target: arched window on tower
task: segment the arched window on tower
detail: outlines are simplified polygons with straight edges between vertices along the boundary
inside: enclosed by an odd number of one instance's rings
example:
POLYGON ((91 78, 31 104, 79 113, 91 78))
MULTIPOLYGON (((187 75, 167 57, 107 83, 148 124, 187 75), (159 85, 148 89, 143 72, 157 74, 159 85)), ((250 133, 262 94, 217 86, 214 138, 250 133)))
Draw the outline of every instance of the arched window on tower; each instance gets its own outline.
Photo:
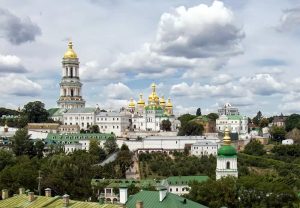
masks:
POLYGON ((74 95, 74 92, 72 88, 71 90, 71 97, 75 96, 74 95))
POLYGON ((73 75, 73 67, 71 67, 70 70, 70 76, 72 79, 73 75))
POLYGON ((226 164, 226 169, 230 169, 230 162, 228 160, 226 164))

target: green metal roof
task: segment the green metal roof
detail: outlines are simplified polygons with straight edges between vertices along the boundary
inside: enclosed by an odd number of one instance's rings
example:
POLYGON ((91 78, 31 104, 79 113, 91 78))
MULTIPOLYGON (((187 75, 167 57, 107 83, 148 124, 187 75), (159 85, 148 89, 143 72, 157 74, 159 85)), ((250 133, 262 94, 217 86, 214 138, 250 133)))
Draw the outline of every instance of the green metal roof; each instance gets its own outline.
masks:
POLYGON ((92 139, 99 140, 106 140, 110 137, 115 137, 115 135, 114 134, 100 133, 76 133, 64 134, 54 133, 50 133, 47 135, 46 142, 50 144, 52 143, 61 144, 67 143, 66 142, 71 144, 76 143, 81 140, 88 140, 92 139))
POLYGON ((101 184, 99 183, 107 183, 109 184, 105 187, 112 188, 118 188, 125 185, 128 186, 129 186, 132 184, 136 186, 137 187, 143 188, 144 187, 153 186, 155 187, 161 184, 161 180, 155 180, 147 179, 143 180, 127 179, 92 179, 91 184, 93 186, 97 186, 101 184))
POLYGON ((237 154, 236 149, 231 145, 222 145, 222 147, 218 149, 218 155, 221 156, 236 156, 237 154))
POLYGON ((138 201, 142 201, 143 203, 143 207, 146 208, 206 208, 206 206, 200 204, 187 199, 171 193, 167 193, 165 198, 164 198, 162 202, 159 201, 159 191, 141 191, 136 194, 129 197, 127 202, 126 203, 126 207, 129 208, 135 208, 136 206, 136 202, 138 201))
POLYGON ((191 182, 193 181, 202 182, 206 181, 210 178, 207 176, 172 176, 165 179, 167 180, 169 185, 187 185, 191 182))
POLYGON ((239 115, 227 115, 228 120, 242 120, 243 118, 243 116, 239 115))
POLYGON ((162 111, 163 110, 162 107, 158 106, 146 106, 145 109, 148 110, 158 110, 162 111))
POLYGON ((52 108, 47 110, 49 114, 50 117, 57 116, 61 116, 64 110, 65 109, 57 108, 52 108))
MULTIPOLYGON (((39 208, 43 207, 48 208, 62 208, 63 206, 63 201, 62 197, 58 196, 54 197, 39 196, 35 196, 35 197, 34 201, 30 202, 28 200, 28 196, 24 194, 25 195, 17 195, 4 200, 0 200, 0 207, 7 208, 19 207, 19 208, 23 207, 30 208, 39 208)), ((67 207, 74 208, 117 208, 120 206, 113 204, 101 204, 93 202, 86 202, 70 200, 69 202, 69 206, 67 207)))

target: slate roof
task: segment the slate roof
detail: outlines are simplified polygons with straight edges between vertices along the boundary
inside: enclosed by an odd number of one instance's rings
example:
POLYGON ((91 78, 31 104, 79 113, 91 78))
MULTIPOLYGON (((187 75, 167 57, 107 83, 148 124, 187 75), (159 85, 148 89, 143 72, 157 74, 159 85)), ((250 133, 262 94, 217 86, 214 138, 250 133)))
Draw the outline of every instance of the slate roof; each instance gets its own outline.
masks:
MULTIPOLYGON (((63 201, 62 197, 58 196, 53 197, 39 196, 35 196, 35 200, 33 202, 29 202, 28 200, 28 196, 25 194, 21 195, 16 195, 7 199, 3 200, 0 200, 0 207, 11 208, 15 207, 38 208, 44 207, 47 208, 62 208, 63 206, 63 201)), ((119 208, 119 205, 111 204, 101 204, 93 202, 86 202, 70 200, 69 208, 119 208)))
POLYGON ((184 198, 174 194, 167 192, 166 196, 162 202, 159 201, 159 191, 141 191, 136 194, 131 196, 129 196, 128 200, 126 203, 126 207, 129 208, 135 208, 137 200, 138 201, 142 201, 143 203, 143 207, 146 208, 208 208, 205 206, 190 200, 184 198))

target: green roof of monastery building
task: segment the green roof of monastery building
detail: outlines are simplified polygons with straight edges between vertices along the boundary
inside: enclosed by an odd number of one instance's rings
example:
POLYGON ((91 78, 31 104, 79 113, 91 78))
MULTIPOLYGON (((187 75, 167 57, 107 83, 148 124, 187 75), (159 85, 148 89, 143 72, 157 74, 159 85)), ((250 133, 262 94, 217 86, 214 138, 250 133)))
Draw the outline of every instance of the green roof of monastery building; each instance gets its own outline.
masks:
MULTIPOLYGON (((0 207, 3 208, 34 208, 42 208, 40 207, 49 208, 60 208, 64 207, 63 200, 64 199, 60 196, 51 197, 41 196, 35 196, 33 201, 31 203, 28 199, 28 197, 26 194, 16 195, 12 197, 8 198, 4 200, 0 200, 0 207)), ((88 202, 69 200, 69 205, 66 207, 73 208, 118 208, 121 206, 114 204, 100 204, 96 202, 88 202)))
POLYGON ((165 179, 167 180, 169 185, 188 185, 189 183, 194 181, 201 182, 207 181, 210 178, 207 176, 172 176, 165 179))
POLYGON ((49 133, 47 136, 46 140, 47 144, 70 144, 77 143, 81 140, 89 140, 94 139, 99 141, 103 140, 107 140, 110 137, 115 137, 115 135, 114 134, 100 133, 75 133, 67 134, 53 133, 49 133))
POLYGON ((126 207, 129 208, 135 208, 136 206, 136 202, 141 201, 143 202, 143 207, 146 208, 206 208, 206 206, 200 204, 187 199, 182 197, 168 192, 165 197, 162 201, 159 201, 159 191, 141 191, 136 194, 131 196, 129 196, 128 200, 126 203, 126 207))

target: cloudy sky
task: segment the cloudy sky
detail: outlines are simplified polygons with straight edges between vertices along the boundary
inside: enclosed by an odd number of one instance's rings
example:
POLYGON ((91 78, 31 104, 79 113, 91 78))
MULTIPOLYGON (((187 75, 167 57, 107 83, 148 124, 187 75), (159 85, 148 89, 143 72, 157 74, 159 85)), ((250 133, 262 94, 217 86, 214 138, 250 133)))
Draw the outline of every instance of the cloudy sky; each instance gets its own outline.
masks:
POLYGON ((126 105, 131 96, 136 100, 141 91, 146 99, 150 91, 149 85, 153 82, 157 82, 159 95, 172 98, 177 113, 194 113, 197 107, 201 107, 203 113, 216 111, 218 107, 227 102, 239 107, 243 114, 253 116, 259 109, 265 115, 300 112, 300 0, 294 0, 245 0, 241 1, 183 0, 68 0, 21 0, 0 0, 0 106, 15 108, 33 100, 42 100, 47 108, 55 107, 59 94, 59 84, 61 73, 61 60, 67 46, 67 42, 70 37, 80 60, 81 80, 83 84, 83 96, 89 106, 99 105, 103 108, 119 109, 121 105, 126 105))

